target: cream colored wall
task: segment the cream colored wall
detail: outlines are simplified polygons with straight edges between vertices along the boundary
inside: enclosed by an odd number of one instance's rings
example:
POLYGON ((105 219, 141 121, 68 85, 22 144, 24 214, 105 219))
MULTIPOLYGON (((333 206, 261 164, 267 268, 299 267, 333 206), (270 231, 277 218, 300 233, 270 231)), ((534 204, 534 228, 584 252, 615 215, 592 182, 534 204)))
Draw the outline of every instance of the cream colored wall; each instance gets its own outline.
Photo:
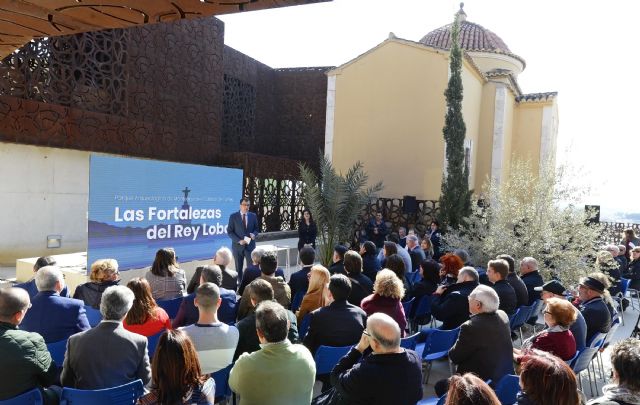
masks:
POLYGON ((482 91, 480 119, 477 152, 474 188, 476 192, 480 192, 485 183, 490 177, 491 172, 492 154, 495 107, 495 97, 496 87, 494 83, 490 82, 484 85, 482 91))
POLYGON ((479 149, 481 127, 481 123, 484 79, 465 62, 461 73, 463 88, 463 99, 462 106, 463 116, 466 127, 466 139, 472 140, 471 161, 471 165, 469 179, 469 186, 472 190, 475 186, 478 175, 477 173, 479 149))
POLYGON ((530 160, 535 174, 539 169, 539 162, 541 142, 542 119, 543 107, 546 104, 538 103, 519 103, 515 112, 515 134, 512 149, 513 154, 521 159, 530 160))
POLYGON ((335 167, 344 172, 358 160, 363 162, 371 182, 384 181, 385 188, 382 194, 386 197, 401 197, 405 195, 415 195, 420 199, 435 199, 439 196, 444 156, 444 143, 441 132, 444 122, 445 102, 443 93, 446 87, 448 63, 446 54, 388 40, 377 48, 337 71, 336 83, 332 156, 335 167))
POLYGON ((17 258, 85 251, 87 244, 87 227, 89 160, 88 152, 13 144, 0 142, 0 170, 2 181, 0 181, 0 213, 0 263, 13 266, 17 258), (46 249, 47 235, 62 235, 62 248, 46 249))
POLYGON ((506 104, 505 127, 504 149, 503 160, 503 168, 502 179, 509 175, 510 168, 513 150, 514 130, 514 112, 516 103, 515 100, 515 95, 509 89, 506 94, 506 104))

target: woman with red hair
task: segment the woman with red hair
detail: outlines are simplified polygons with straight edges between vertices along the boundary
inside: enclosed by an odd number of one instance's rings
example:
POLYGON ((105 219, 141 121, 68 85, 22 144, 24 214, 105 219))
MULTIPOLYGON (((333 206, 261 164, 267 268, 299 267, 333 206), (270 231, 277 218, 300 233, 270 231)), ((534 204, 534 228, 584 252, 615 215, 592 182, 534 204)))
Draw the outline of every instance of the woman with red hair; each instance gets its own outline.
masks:
POLYGON ((458 273, 461 268, 464 267, 464 263, 461 258, 453 254, 449 253, 440 258, 440 262, 442 266, 440 270, 440 273, 443 278, 441 285, 449 286, 457 282, 458 273))
POLYGON ((581 401, 577 386, 576 376, 570 367, 561 359, 547 352, 535 350, 530 354, 523 356, 520 360, 520 385, 522 389, 518 396, 517 405, 542 405, 546 404, 565 405, 579 405, 581 401))

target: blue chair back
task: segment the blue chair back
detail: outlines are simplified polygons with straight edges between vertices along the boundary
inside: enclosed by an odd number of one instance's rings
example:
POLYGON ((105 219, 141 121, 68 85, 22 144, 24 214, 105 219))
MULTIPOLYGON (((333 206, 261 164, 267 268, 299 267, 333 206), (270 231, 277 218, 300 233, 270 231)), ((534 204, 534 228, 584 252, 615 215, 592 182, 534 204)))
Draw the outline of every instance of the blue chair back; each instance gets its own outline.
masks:
POLYGON ((96 309, 90 306, 85 305, 85 310, 88 321, 91 327, 94 327, 100 323, 102 319, 102 315, 99 310, 96 309))
POLYGON ((580 354, 580 350, 576 350, 576 352, 572 358, 568 360, 565 360, 565 363, 571 367, 571 366, 580 354))
POLYGON ((424 348, 422 354, 422 358, 427 361, 434 360, 445 356, 455 343, 459 335, 460 327, 452 330, 431 329, 424 344, 424 348))
POLYGON ((81 390, 64 387, 62 393, 60 401, 60 405, 82 405, 86 404, 97 405, 134 405, 138 399, 143 395, 143 386, 142 381, 138 379, 132 382, 116 387, 106 389, 94 390, 81 390))
POLYGON ((403 302, 402 303, 405 315, 405 316, 408 320, 410 318, 412 309, 415 301, 415 297, 412 297, 410 300, 403 302))
POLYGON ((517 394, 520 390, 519 379, 518 375, 504 375, 500 380, 495 388, 495 392, 502 405, 511 405, 517 402, 517 394))
POLYGON ((333 368, 343 356, 347 354, 348 352, 353 346, 334 347, 328 346, 320 346, 316 351, 314 358, 316 365, 316 375, 329 374, 333 368))
POLYGON ((415 312, 415 318, 424 317, 431 314, 431 305, 432 297, 429 295, 424 295, 420 300, 417 305, 415 312))
POLYGON ((602 346, 603 349, 608 347, 614 335, 621 323, 620 322, 620 318, 616 317, 613 321, 610 329, 607 333, 604 342, 602 346))
POLYGON ((630 284, 631 279, 623 278, 621 277, 620 279, 619 286, 621 297, 624 297, 626 294, 630 284))
POLYGON ((173 299, 167 300, 160 300, 156 301, 157 305, 165 310, 168 315, 170 319, 174 319, 177 314, 184 297, 178 297, 173 299))
POLYGON ((62 369, 65 354, 66 350, 67 340, 69 339, 65 339, 60 341, 46 344, 47 348, 52 358, 58 367, 62 369))
POLYGON ((148 337, 148 345, 147 349, 150 361, 152 360, 160 337, 164 332, 165 334, 165 330, 163 330, 158 333, 154 335, 148 337))
POLYGON ((211 374, 211 375, 215 382, 215 403, 221 402, 226 398, 232 395, 232 392, 228 382, 231 369, 234 366, 231 363, 230 365, 211 374))
POLYGON ((43 405, 43 400, 42 395, 38 387, 31 390, 9 399, 4 400, 0 400, 0 405, 43 405))
POLYGON ((409 336, 402 339, 401 338, 400 346, 405 349, 416 350, 417 340, 420 335, 420 332, 419 332, 409 336))
POLYGON ((587 347, 592 348, 597 348, 597 349, 601 348, 604 343, 607 334, 605 333, 596 333, 587 344, 587 347))
POLYGON ((596 354, 597 354, 598 350, 597 348, 586 348, 580 351, 578 355, 571 366, 573 370, 576 375, 578 374, 587 368, 596 354))
POLYGON ((298 310, 302 302, 306 292, 300 291, 295 294, 292 300, 291 305, 291 311, 294 313, 298 310))
POLYGON ((302 341, 306 335, 307 332, 310 325, 310 314, 306 314, 302 319, 298 328, 298 333, 300 341, 302 341))
MULTIPOLYGON (((529 318, 531 313, 533 309, 531 306, 520 306, 516 311, 510 318, 510 327, 512 331, 519 328, 523 326, 529 318)), ((537 302, 531 305, 537 305, 537 302)))
POLYGON ((420 278, 421 278, 419 270, 415 270, 417 271, 407 272, 405 276, 409 285, 412 285, 418 282, 419 282, 420 278))
POLYGON ((416 405, 444 405, 446 402, 446 394, 439 398, 437 397, 432 397, 423 399, 419 401, 416 405))

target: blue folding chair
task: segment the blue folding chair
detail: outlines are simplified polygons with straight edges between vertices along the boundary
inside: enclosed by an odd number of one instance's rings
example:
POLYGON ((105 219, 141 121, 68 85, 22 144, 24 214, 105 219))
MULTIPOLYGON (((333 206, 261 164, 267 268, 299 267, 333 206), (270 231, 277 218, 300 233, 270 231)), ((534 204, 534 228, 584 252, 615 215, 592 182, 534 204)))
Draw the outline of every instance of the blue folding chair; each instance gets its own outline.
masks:
POLYGON ((291 311, 294 313, 298 310, 301 304, 306 293, 307 292, 300 291, 295 294, 292 300, 291 305, 291 311))
POLYGON ((444 405, 446 402, 446 394, 439 398, 437 397, 432 397, 423 399, 419 401, 416 405, 444 405))
POLYGON ((406 319, 407 319, 408 326, 410 331, 411 331, 411 322, 413 318, 411 314, 415 301, 415 297, 412 297, 412 298, 406 301, 402 302, 403 307, 406 319))
POLYGON ((160 337, 164 332, 165 334, 165 330, 163 330, 158 333, 154 335, 148 337, 148 345, 147 349, 150 361, 152 360, 160 337))
POLYGON ((502 405, 511 405, 517 402, 517 395, 520 390, 519 379, 519 375, 504 375, 500 380, 496 386, 495 392, 502 405))
POLYGON ((0 400, 0 405, 43 405, 43 398, 41 392, 37 387, 31 390, 9 399, 4 400, 0 400))
POLYGON ((184 297, 178 297, 173 299, 167 300, 160 300, 156 301, 157 305, 165 310, 168 315, 170 319, 174 319, 177 314, 184 297))
POLYGON ((231 363, 230 365, 211 374, 211 375, 215 382, 215 403, 225 401, 232 396, 232 391, 229 385, 229 377, 231 369, 234 366, 231 363))
POLYGON ((532 312, 537 306, 537 302, 535 302, 530 306, 523 306, 519 307, 516 311, 510 318, 510 328, 512 332, 518 329, 519 333, 520 341, 522 344, 523 340, 522 327, 527 321, 529 319, 532 312))
POLYGON ((418 301, 417 305, 416 309, 414 312, 413 320, 414 326, 413 330, 417 330, 419 325, 420 319, 427 318, 431 316, 431 308, 432 296, 428 295, 425 295, 418 301))
POLYGON ((622 325, 624 325, 624 317, 623 304, 623 300, 627 293, 631 279, 621 278, 618 285, 620 291, 612 298, 618 303, 619 307, 619 311, 620 317, 622 321, 622 325))
POLYGON ((580 389, 584 392, 582 386, 581 373, 586 369, 588 373, 589 382, 590 386, 591 396, 593 396, 592 381, 591 372, 589 366, 596 355, 599 349, 600 348, 594 347, 588 347, 580 351, 573 363, 571 367, 574 372, 578 377, 580 389))
POLYGON ((409 336, 402 339, 401 338, 400 346, 403 348, 412 350, 416 350, 417 341, 418 337, 422 334, 419 332, 409 336))
POLYGON ((67 340, 69 339, 65 339, 60 341, 46 344, 47 348, 52 358, 58 367, 62 369, 65 354, 66 350, 67 340))
POLYGON ((298 333, 300 341, 302 341, 306 335, 307 332, 310 325, 310 314, 306 314, 302 319, 298 328, 298 333))
POLYGON ((321 345, 316 351, 314 358, 316 365, 316 375, 329 374, 341 358, 346 355, 353 346, 345 346, 339 347, 325 346, 321 345))
POLYGON ((580 353, 580 350, 576 350, 576 352, 572 358, 568 360, 565 360, 565 363, 571 367, 575 360, 576 360, 580 353))
POLYGON ((60 405, 82 405, 86 404, 97 405, 134 405, 138 399, 143 395, 143 386, 142 381, 138 379, 132 382, 116 387, 97 390, 81 390, 64 387, 62 393, 60 401, 60 405))
POLYGON ((92 328, 96 326, 100 323, 102 319, 102 315, 99 310, 87 305, 84 306, 87 318, 89 323, 92 328))
POLYGON ((448 355, 448 352, 455 343, 459 335, 460 327, 452 330, 431 329, 430 330, 424 343, 420 343, 416 345, 416 352, 421 353, 423 361, 427 362, 427 367, 424 384, 428 384, 429 375, 432 365, 432 361, 442 358, 448 355))
POLYGON ((406 273, 405 278, 406 276, 407 281, 409 284, 411 286, 420 280, 421 276, 420 275, 419 269, 418 271, 414 271, 406 273))

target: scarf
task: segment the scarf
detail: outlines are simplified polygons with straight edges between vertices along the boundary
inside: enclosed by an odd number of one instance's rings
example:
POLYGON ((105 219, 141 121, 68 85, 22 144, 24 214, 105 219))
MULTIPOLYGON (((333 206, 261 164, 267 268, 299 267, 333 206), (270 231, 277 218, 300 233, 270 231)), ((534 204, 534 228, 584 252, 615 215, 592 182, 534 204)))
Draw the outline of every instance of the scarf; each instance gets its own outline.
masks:
POLYGON ((640 392, 635 392, 623 386, 620 386, 616 384, 610 384, 603 387, 603 397, 609 400, 619 401, 623 401, 629 403, 629 404, 640 405, 640 392))

